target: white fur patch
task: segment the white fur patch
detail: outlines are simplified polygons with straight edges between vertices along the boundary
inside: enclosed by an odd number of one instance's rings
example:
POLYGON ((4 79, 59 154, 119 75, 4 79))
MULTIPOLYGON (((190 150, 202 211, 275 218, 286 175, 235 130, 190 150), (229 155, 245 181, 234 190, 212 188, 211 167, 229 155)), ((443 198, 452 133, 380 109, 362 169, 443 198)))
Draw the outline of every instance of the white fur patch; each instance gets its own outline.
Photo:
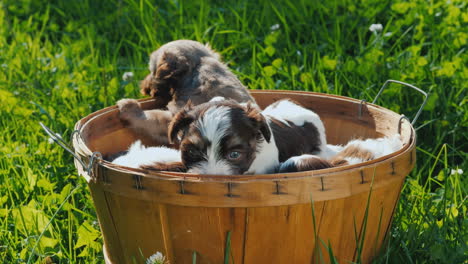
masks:
POLYGON ((256 156, 254 160, 249 168, 244 174, 262 174, 273 173, 279 165, 279 156, 278 149, 275 142, 274 136, 272 133, 269 144, 265 139, 258 145, 257 150, 256 156))
POLYGON ((213 97, 209 102, 213 102, 222 101, 226 100, 224 97, 220 96, 215 96, 217 97, 213 97))
POLYGON ((333 157, 343 150, 344 147, 340 145, 336 145, 328 144, 319 152, 318 156, 324 159, 329 159, 333 157))
POLYGON ((205 174, 215 174, 226 175, 231 174, 231 169, 224 159, 225 158, 219 156, 221 145, 221 139, 226 136, 231 126, 230 107, 225 106, 210 107, 204 114, 202 118, 197 121, 196 125, 203 137, 207 139, 210 144, 207 148, 206 157, 207 161, 201 162, 189 170, 189 172, 205 174))
POLYGON ((366 161, 360 158, 354 157, 345 157, 344 160, 346 160, 348 163, 348 165, 352 165, 362 163, 366 161))
POLYGON ((286 162, 290 161, 295 162, 293 163, 297 165, 296 166, 302 165, 305 159, 306 160, 310 158, 315 158, 320 159, 322 158, 316 155, 306 154, 302 154, 304 155, 296 156, 289 158, 286 162))
POLYGON ((297 126, 303 126, 305 122, 309 122, 315 124, 317 123, 322 124, 320 117, 314 112, 299 105, 289 100, 280 100, 270 105, 262 111, 262 114, 273 117, 287 124, 286 120, 293 123, 297 126))
POLYGON ((317 129, 321 143, 320 147, 321 151, 316 154, 323 158, 326 158, 330 156, 329 149, 326 148, 327 141, 326 140, 325 128, 322 121, 318 115, 314 112, 295 103, 289 100, 280 100, 269 106, 262 111, 262 115, 272 117, 288 125, 288 121, 292 123, 297 126, 303 126, 307 122, 313 124, 317 129))
MULTIPOLYGON (((358 140, 353 140, 349 142, 345 147, 351 146, 355 146, 361 149, 371 152, 373 155, 373 159, 375 159, 388 155, 397 151, 403 147, 400 137, 398 134, 391 137, 386 137, 374 139, 358 140)), ((362 159, 353 157, 345 157, 349 164, 356 164, 364 162, 362 159)))
POLYGON ((349 142, 346 146, 350 146, 354 145, 362 149, 372 152, 375 158, 379 158, 397 151, 403 147, 402 143, 399 135, 395 135, 391 137, 386 137, 374 139, 358 140, 353 140, 349 142))
POLYGON ((113 160, 112 163, 123 166, 134 168, 138 168, 144 165, 150 165, 156 162, 160 162, 164 163, 169 162, 181 162, 181 155, 179 150, 169 148, 161 146, 159 147, 144 147, 139 139, 130 146, 127 153, 113 160))

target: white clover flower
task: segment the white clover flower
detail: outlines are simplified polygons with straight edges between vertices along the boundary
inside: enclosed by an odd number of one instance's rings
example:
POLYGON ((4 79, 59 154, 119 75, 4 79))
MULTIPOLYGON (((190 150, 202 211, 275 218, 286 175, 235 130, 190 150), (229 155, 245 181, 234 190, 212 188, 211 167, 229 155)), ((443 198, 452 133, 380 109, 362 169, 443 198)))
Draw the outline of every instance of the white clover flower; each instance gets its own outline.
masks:
POLYGON ((271 31, 275 31, 279 29, 280 27, 280 25, 279 24, 275 24, 271 26, 270 29, 271 31))
POLYGON ((377 33, 382 31, 383 29, 383 28, 382 24, 372 24, 369 28, 370 31, 374 33, 377 33))
POLYGON ((163 264, 167 263, 165 258, 162 253, 158 252, 157 252, 151 256, 146 260, 146 264, 163 264))
POLYGON ((451 175, 455 175, 456 174, 460 175, 463 174, 463 170, 458 168, 459 169, 451 169, 451 175))
POLYGON ((125 72, 122 77, 123 80, 125 81, 129 81, 134 77, 134 73, 132 72, 125 72))

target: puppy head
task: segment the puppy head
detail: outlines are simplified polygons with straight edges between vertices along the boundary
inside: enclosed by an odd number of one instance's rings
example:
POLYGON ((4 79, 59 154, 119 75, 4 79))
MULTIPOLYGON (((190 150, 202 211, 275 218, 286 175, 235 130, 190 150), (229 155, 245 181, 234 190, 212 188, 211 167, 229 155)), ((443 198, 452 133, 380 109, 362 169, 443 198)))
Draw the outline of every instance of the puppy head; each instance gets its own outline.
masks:
POLYGON ((180 83, 182 83, 185 77, 190 78, 193 69, 199 65, 201 58, 207 56, 219 59, 219 55, 208 47, 196 41, 186 40, 178 40, 167 43, 151 54, 149 65, 150 74, 142 81, 140 92, 144 95, 148 95, 152 97, 170 96, 170 89, 177 89, 180 83))
POLYGON ((262 141, 270 141, 271 137, 271 133, 267 122, 258 108, 250 105, 241 105, 232 101, 213 101, 180 111, 173 119, 169 127, 169 137, 172 142, 180 139, 180 148, 182 157, 182 161, 191 173, 228 175, 233 174, 242 174, 247 171, 255 158, 258 148, 262 141))
POLYGON ((140 91, 143 95, 147 95, 158 99, 163 102, 163 106, 167 105, 168 102, 172 100, 172 93, 171 88, 176 87, 178 82, 183 79, 183 75, 191 68, 185 57, 177 56, 171 53, 165 52, 159 52, 159 50, 151 54, 150 67, 151 73, 147 75, 143 81, 141 82, 140 91))

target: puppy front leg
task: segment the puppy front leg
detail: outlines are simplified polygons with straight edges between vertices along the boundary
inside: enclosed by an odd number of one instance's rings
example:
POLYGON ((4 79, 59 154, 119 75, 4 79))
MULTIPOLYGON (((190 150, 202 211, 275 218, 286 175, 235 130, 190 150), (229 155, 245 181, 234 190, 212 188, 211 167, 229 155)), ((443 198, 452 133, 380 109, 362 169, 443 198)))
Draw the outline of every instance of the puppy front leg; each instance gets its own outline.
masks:
POLYGON ((281 164, 279 168, 279 173, 297 172, 323 169, 335 167, 335 165, 328 161, 317 156, 308 154, 304 154, 300 156, 295 156, 290 158, 281 164))
POLYGON ((137 135, 142 138, 147 138, 159 145, 169 145, 168 135, 167 137, 168 130, 168 126, 172 118, 172 113, 166 110, 161 110, 157 109, 151 110, 142 110, 137 100, 131 99, 122 99, 117 102, 117 105, 120 111, 119 116, 120 120, 137 135))

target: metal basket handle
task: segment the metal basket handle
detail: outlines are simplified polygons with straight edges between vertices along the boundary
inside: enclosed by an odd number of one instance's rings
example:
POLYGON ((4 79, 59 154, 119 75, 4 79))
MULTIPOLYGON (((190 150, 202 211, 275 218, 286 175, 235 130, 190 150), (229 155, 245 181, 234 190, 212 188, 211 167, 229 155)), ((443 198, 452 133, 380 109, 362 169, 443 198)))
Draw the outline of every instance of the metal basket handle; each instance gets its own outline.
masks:
MULTIPOLYGON (((79 162, 89 178, 94 180, 93 173, 93 169, 94 165, 98 160, 102 159, 102 156, 100 152, 93 152, 89 160, 88 164, 87 164, 73 151, 71 146, 67 143, 60 137, 48 127, 41 122, 39 122, 39 123, 42 128, 48 135, 51 139, 61 147, 72 155, 79 162)), ((76 130, 72 132, 71 137, 71 141, 75 135, 78 134, 79 136, 79 131, 76 130)))
POLYGON ((393 80, 387 80, 382 87, 372 102, 372 104, 376 104, 375 103, 383 91, 388 85, 390 83, 396 83, 413 89, 419 92, 425 96, 425 98, 423 102, 420 107, 415 116, 411 122, 411 125, 414 125, 422 111, 424 107, 427 102, 428 98, 428 94, 424 91, 419 88, 407 83, 399 81, 393 80))

